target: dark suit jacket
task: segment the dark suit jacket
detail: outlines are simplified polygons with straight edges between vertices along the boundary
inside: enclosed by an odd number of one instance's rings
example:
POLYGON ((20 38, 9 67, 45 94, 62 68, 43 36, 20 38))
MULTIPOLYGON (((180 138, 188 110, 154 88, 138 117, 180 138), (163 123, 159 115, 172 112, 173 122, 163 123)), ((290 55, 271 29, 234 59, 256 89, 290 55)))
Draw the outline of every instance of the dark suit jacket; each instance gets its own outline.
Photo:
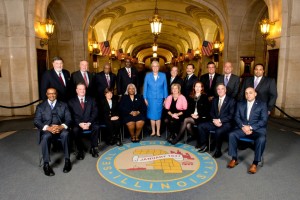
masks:
POLYGON ((40 93, 43 100, 47 100, 47 98, 46 93, 48 88, 55 88, 57 91, 57 99, 61 101, 67 102, 70 97, 70 73, 66 70, 63 69, 62 72, 65 79, 66 86, 63 86, 60 81, 58 76, 54 70, 55 69, 52 69, 45 72, 42 78, 40 90, 41 93, 40 93))
MULTIPOLYGON (((257 93, 256 99, 263 101, 267 103, 268 111, 271 111, 273 108, 276 102, 277 96, 277 87, 274 79, 272 78, 267 77, 263 76, 261 80, 255 89, 257 93)), ((252 77, 246 77, 241 88, 240 94, 239 97, 240 100, 244 100, 245 98, 245 89, 249 87, 254 87, 254 76, 252 77)))
POLYGON ((225 99, 224 99, 219 113, 218 108, 219 98, 214 98, 212 102, 212 105, 210 113, 212 119, 220 119, 222 124, 229 123, 233 124, 234 121, 233 121, 235 110, 235 100, 226 95, 225 99))
POLYGON ((216 81, 218 76, 220 76, 220 74, 216 73, 215 73, 212 83, 211 88, 209 88, 210 82, 209 77, 209 73, 207 73, 205 74, 200 77, 200 81, 204 84, 204 90, 206 94, 207 94, 209 98, 210 97, 212 96, 217 97, 216 92, 215 94, 216 81))
MULTIPOLYGON (((226 95, 227 95, 235 99, 236 99, 239 91, 240 78, 237 76, 233 74, 231 74, 229 81, 226 87, 226 95)), ((225 75, 221 75, 217 77, 216 81, 216 85, 220 84, 218 83, 223 83, 224 85, 224 81, 225 75)))
MULTIPOLYGON (((104 91, 108 86, 107 80, 104 72, 103 71, 101 72, 96 74, 94 78, 94 87, 97 89, 95 89, 97 101, 100 101, 105 98, 104 93, 104 91)), ((115 88, 116 80, 116 75, 113 73, 109 73, 110 79, 110 88, 114 89, 115 88)))
POLYGON ((183 82, 183 86, 181 90, 181 92, 187 99, 193 89, 193 85, 198 79, 198 77, 197 76, 193 74, 187 81, 187 75, 185 78, 183 82))
POLYGON ((136 87, 139 92, 139 88, 138 71, 133 67, 131 67, 131 79, 128 75, 127 71, 124 66, 124 68, 119 69, 117 76, 117 91, 118 95, 124 95, 125 91, 126 93, 127 86, 128 84, 133 83, 136 87))
POLYGON ((49 125, 48 126, 52 124, 53 115, 55 115, 59 118, 61 122, 59 125, 61 124, 65 124, 69 127, 71 124, 72 120, 70 112, 68 107, 66 103, 59 101, 56 102, 55 106, 52 111, 51 108, 47 100, 45 100, 37 106, 35 114, 34 123, 34 125, 38 128, 40 132, 38 141, 40 142, 41 136, 43 133, 42 129, 43 129, 45 125, 49 125))
MULTIPOLYGON (((85 82, 81 72, 80 73, 80 69, 79 71, 73 72, 71 76, 71 83, 72 97, 73 97, 77 96, 76 92, 76 88, 77 84, 82 83, 86 84, 85 83, 85 82)), ((87 75, 89 80, 89 84, 87 88, 86 89, 86 95, 89 96, 93 96, 95 92, 93 92, 93 83, 94 83, 93 79, 94 77, 92 73, 88 72, 87 71, 87 75)))
MULTIPOLYGON (((208 98, 206 94, 202 94, 200 97, 200 98, 197 103, 197 110, 199 118, 195 121, 199 122, 208 121, 206 120, 210 119, 209 112, 209 103, 208 98)), ((188 100, 188 108, 186 114, 188 115, 185 117, 190 117, 192 113, 193 114, 195 110, 196 102, 194 99, 194 98, 189 97, 188 100)))
POLYGON ((118 104, 117 100, 113 98, 112 101, 112 107, 111 109, 106 98, 101 101, 99 110, 100 112, 100 116, 99 116, 101 121, 107 122, 111 121, 111 117, 115 116, 119 116, 118 108, 118 104))
POLYGON ((82 110, 78 97, 76 96, 70 100, 68 104, 70 109, 73 121, 73 125, 78 126, 80 122, 81 123, 83 122, 85 123, 90 122, 92 127, 96 122, 97 124, 98 111, 95 100, 93 98, 86 96, 85 99, 85 103, 84 110, 82 110))
POLYGON ((266 134, 266 130, 268 117, 268 112, 266 103, 258 100, 255 100, 252 107, 251 112, 250 110, 249 120, 247 120, 247 100, 240 102, 237 105, 235 116, 235 120, 238 127, 241 129, 243 125, 250 125, 255 133, 256 132, 263 134, 266 134))
POLYGON ((180 84, 181 88, 183 86, 183 82, 182 78, 181 78, 178 76, 175 77, 172 83, 170 83, 171 76, 170 73, 166 73, 167 85, 168 90, 168 94, 171 94, 171 84, 176 83, 180 84))
POLYGON ((123 95, 122 97, 119 105, 120 111, 121 116, 124 123, 127 123, 131 118, 130 112, 133 111, 139 111, 140 113, 140 115, 138 115, 140 119, 145 120, 146 116, 146 112, 147 110, 144 99, 141 95, 135 95, 133 102, 132 100, 131 100, 129 95, 123 95))

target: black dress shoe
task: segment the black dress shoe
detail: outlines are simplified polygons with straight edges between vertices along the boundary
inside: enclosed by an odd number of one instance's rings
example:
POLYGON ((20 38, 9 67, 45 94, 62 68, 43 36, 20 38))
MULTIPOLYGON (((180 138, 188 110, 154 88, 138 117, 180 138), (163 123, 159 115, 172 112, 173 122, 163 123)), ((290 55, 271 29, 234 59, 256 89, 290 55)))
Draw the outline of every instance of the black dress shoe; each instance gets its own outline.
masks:
POLYGON ((203 153, 207 151, 208 149, 207 145, 203 146, 198 150, 199 153, 203 153))
POLYGON ((92 157, 97 158, 99 157, 98 150, 97 148, 91 148, 90 154, 91 152, 92 156, 92 157))
POLYGON ((79 151, 76 156, 76 159, 79 160, 83 160, 84 158, 84 152, 83 151, 79 151))
POLYGON ((64 173, 69 173, 67 172, 71 171, 72 168, 70 159, 65 159, 65 164, 63 170, 64 173))
POLYGON ((119 140, 118 139, 116 145, 119 146, 123 146, 122 142, 119 140))
POLYGON ((50 163, 45 163, 43 167, 44 173, 46 176, 54 176, 55 174, 53 170, 49 164, 50 163))
POLYGON ((217 149, 213 155, 214 158, 220 158, 222 156, 222 152, 218 150, 217 149))
POLYGON ((174 139, 170 142, 173 146, 174 145, 178 143, 178 140, 174 139))

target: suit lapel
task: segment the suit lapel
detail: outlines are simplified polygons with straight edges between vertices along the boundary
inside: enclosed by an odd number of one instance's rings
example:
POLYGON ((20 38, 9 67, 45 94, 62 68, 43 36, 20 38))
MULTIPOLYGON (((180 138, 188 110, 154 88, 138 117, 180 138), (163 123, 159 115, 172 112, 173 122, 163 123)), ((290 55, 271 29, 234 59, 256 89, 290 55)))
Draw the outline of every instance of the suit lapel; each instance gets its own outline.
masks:
MULTIPOLYGON (((257 101, 255 99, 255 102, 253 104, 249 114, 249 121, 250 121, 253 115, 253 111, 256 109, 257 105, 257 101)), ((246 112, 247 112, 247 111, 246 110, 246 112)))
POLYGON ((255 89, 258 90, 259 90, 262 85, 263 85, 265 80, 264 76, 263 75, 260 81, 255 89))
POLYGON ((61 83, 57 74, 54 69, 52 69, 51 74, 53 78, 56 82, 59 87, 63 87, 61 83))

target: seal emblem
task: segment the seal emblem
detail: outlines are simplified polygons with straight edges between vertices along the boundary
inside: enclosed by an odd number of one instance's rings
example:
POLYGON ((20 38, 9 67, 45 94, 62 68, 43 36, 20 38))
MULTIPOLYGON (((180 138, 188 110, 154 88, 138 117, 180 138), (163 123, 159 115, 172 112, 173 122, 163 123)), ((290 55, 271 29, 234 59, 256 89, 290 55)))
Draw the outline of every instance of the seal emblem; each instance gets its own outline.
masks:
POLYGON ((196 149, 193 146, 179 143, 174 146, 164 141, 143 141, 139 143, 128 143, 121 147, 116 147, 109 150, 102 155, 98 160, 97 165, 97 169, 101 177, 113 184, 126 189, 142 192, 159 193, 176 192, 194 188, 204 184, 213 178, 217 171, 217 163, 208 153, 198 153, 196 149))

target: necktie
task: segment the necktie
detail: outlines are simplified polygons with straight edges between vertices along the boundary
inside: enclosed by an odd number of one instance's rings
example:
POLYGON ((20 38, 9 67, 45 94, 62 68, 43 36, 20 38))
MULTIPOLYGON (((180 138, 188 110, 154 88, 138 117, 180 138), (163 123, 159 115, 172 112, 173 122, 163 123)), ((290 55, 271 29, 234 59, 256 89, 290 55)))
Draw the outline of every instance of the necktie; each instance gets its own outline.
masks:
POLYGON ((59 80, 64 87, 65 85, 65 84, 62 78, 61 72, 59 72, 59 80))
POLYGON ((222 100, 223 99, 219 98, 218 108, 219 114, 221 109, 222 104, 222 100))
POLYGON ((174 78, 171 77, 170 81, 171 85, 172 83, 174 79, 174 78))
POLYGON ((108 87, 110 87, 110 79, 109 75, 106 75, 106 78, 108 87))
POLYGON ((54 104, 55 103, 51 102, 50 106, 51 108, 52 111, 54 107, 53 103, 54 104))
POLYGON ((225 78, 224 83, 226 87, 229 81, 228 76, 225 76, 225 78))
POLYGON ((213 79, 211 75, 210 74, 209 83, 209 88, 211 88, 213 79))
POLYGON ((249 120, 249 118, 251 109, 250 105, 251 105, 248 101, 247 106, 247 120, 249 120))
POLYGON ((84 110, 84 103, 83 98, 81 98, 80 103, 82 110, 84 110))
POLYGON ((89 84, 88 81, 87 77, 86 72, 83 72, 84 76, 83 76, 86 86, 87 88, 89 84))
POLYGON ((131 78, 131 74, 130 69, 127 69, 128 76, 131 78))
POLYGON ((255 77, 254 86, 254 88, 255 90, 258 84, 259 83, 258 78, 255 77))

